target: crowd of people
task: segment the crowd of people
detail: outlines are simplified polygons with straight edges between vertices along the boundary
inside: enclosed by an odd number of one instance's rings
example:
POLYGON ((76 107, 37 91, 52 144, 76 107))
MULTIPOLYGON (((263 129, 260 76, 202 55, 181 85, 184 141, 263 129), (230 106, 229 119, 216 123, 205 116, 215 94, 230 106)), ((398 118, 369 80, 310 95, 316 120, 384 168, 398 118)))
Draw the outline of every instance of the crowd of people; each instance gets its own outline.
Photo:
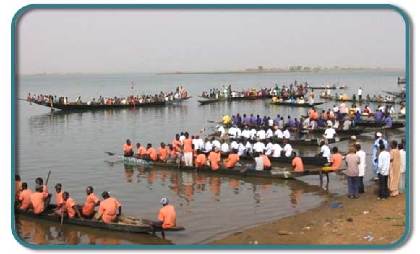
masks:
POLYGON ((62 105, 75 104, 98 105, 135 105, 148 103, 167 102, 188 98, 188 92, 183 86, 178 86, 175 91, 165 92, 161 91, 159 94, 151 95, 132 95, 125 97, 106 97, 100 96, 87 101, 82 101, 81 95, 77 97, 76 100, 72 101, 67 97, 53 95, 39 94, 40 95, 32 94, 28 93, 27 99, 29 102, 33 102, 39 104, 52 105, 57 104, 62 105))
MULTIPOLYGON (((20 175, 15 175, 15 207, 23 212, 31 212, 36 215, 40 215, 47 212, 51 215, 55 215, 62 218, 79 218, 83 220, 97 220, 107 224, 111 223, 126 222, 131 219, 127 217, 122 216, 122 205, 119 200, 112 196, 106 191, 102 192, 102 201, 97 197, 92 186, 86 187, 86 197, 83 205, 79 205, 69 192, 65 191, 61 183, 55 184, 55 194, 49 193, 47 182, 45 184, 42 177, 35 178, 35 187, 34 192, 30 189, 27 182, 22 182, 20 175), (53 194, 55 198, 55 202, 52 211, 50 208, 51 199, 53 194)), ((161 199, 162 207, 158 214, 157 221, 152 221, 153 226, 160 226, 165 229, 175 227, 176 225, 176 215, 175 208, 171 205, 166 197, 161 199)))

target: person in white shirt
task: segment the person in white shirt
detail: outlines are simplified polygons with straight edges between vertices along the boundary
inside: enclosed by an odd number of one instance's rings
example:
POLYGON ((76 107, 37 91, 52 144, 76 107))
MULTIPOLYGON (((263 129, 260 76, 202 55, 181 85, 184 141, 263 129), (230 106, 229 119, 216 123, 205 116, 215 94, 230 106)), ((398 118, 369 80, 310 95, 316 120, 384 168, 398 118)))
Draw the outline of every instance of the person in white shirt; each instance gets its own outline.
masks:
POLYGON ((251 135, 250 130, 249 131, 248 127, 244 127, 246 128, 241 132, 241 136, 247 140, 250 139, 251 135))
POLYGON ((198 150, 203 150, 204 148, 204 143, 203 139, 198 136, 194 137, 196 138, 195 149, 198 150))
POLYGON ((262 142, 258 140, 253 146, 253 151, 259 153, 263 153, 264 149, 265 151, 265 146, 262 142))
POLYGON ((307 118, 303 121, 303 128, 305 129, 309 129, 310 127, 310 122, 311 122, 309 117, 307 118))
POLYGON ((245 146, 247 153, 251 155, 254 151, 253 150, 253 146, 250 142, 249 140, 247 141, 246 142, 245 146))
POLYGON ((247 150, 245 146, 244 142, 240 142, 238 145, 238 155, 240 156, 244 156, 246 154, 246 150, 247 150))
POLYGON ((320 143, 321 148, 320 152, 320 156, 324 157, 326 158, 328 162, 330 162, 331 152, 330 153, 330 148, 326 145, 324 140, 323 139, 320 143))
POLYGON ((217 132, 219 132, 219 136, 221 137, 225 135, 226 132, 224 127, 223 126, 219 126, 217 129, 217 132))
POLYGON ((364 183, 363 181, 366 169, 366 153, 361 149, 361 145, 358 143, 356 143, 355 147, 357 152, 356 153, 357 156, 359 156, 360 162, 358 166, 359 170, 359 193, 364 193, 364 183))
POLYGON ((220 150, 221 149, 221 145, 220 141, 214 138, 213 137, 212 142, 213 147, 214 147, 220 150))
POLYGON ((292 155, 293 149, 291 145, 287 142, 285 142, 285 144, 283 148, 284 153, 286 157, 290 157, 292 155))
POLYGON ((197 145, 197 140, 196 136, 191 136, 193 147, 194 145, 194 150, 198 150, 199 149, 197 145))
POLYGON ((283 138, 286 139, 290 139, 290 133, 288 129, 286 127, 283 131, 283 138))
POLYGON ((278 139, 282 140, 284 136, 283 137, 283 133, 282 130, 276 127, 275 127, 276 129, 274 133, 274 134, 277 138, 278 139))
POLYGON ((206 139, 206 141, 204 147, 204 152, 207 153, 211 152, 213 148, 213 146, 211 142, 209 141, 211 140, 206 139))
POLYGON ((273 143, 272 151, 273 149, 272 156, 272 157, 276 158, 281 157, 282 147, 281 148, 280 144, 276 143, 274 145, 273 143))
POLYGON ((274 123, 274 120, 269 117, 268 121, 268 125, 269 127, 273 127, 274 123))
POLYGON ((228 129, 228 133, 229 137, 234 138, 236 138, 237 131, 235 126, 233 126, 228 129))
POLYGON ((233 140, 230 145, 230 149, 232 150, 236 149, 237 151, 239 148, 239 144, 234 140, 233 140))
POLYGON ((266 135, 266 139, 271 139, 273 136, 273 132, 271 128, 269 128, 268 130, 267 128, 266 135))
POLYGON ((390 163, 390 153, 384 149, 386 148, 382 142, 379 147, 380 152, 378 158, 378 167, 379 187, 379 192, 378 199, 385 199, 389 197, 388 182, 389 171, 390 163))
POLYGON ((255 128, 254 128, 250 130, 250 137, 253 141, 256 137, 257 132, 255 128))
POLYGON ((259 153, 255 153, 254 158, 255 166, 255 170, 258 171, 262 171, 264 170, 264 166, 263 159, 260 155, 259 157, 259 153))
POLYGON ((271 156, 273 151, 273 142, 272 144, 271 139, 265 146, 265 150, 266 150, 265 154, 268 156, 271 156))
POLYGON ((362 99, 362 89, 363 88, 359 87, 358 92, 358 98, 360 102, 362 99))
POLYGON ((226 154, 229 153, 230 149, 229 151, 229 144, 225 141, 221 146, 221 152, 226 154))
POLYGON ((345 130, 349 130, 351 126, 352 123, 347 117, 343 124, 343 128, 341 129, 345 130))
POLYGON ((260 129, 257 133, 257 138, 260 140, 265 140, 266 136, 265 130, 264 129, 260 129))
POLYGON ((400 174, 401 172, 400 181, 399 192, 402 193, 406 192, 405 191, 405 180, 406 162, 406 152, 404 149, 404 145, 401 143, 397 145, 400 152, 400 174))
POLYGON ((324 133, 324 137, 328 140, 331 140, 335 138, 336 132, 334 128, 332 128, 332 125, 328 125, 328 128, 326 129, 324 133))
POLYGON ((184 139, 185 141, 185 136, 183 131, 182 133, 181 131, 179 140, 181 143, 182 146, 183 144, 184 139))

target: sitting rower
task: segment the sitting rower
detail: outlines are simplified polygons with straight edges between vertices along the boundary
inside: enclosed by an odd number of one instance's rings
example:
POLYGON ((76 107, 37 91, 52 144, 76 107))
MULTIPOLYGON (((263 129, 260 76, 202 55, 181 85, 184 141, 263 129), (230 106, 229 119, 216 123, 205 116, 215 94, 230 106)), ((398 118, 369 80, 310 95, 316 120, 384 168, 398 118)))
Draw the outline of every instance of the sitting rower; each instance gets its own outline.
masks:
POLYGON ((159 150, 159 160, 165 162, 168 160, 168 150, 165 144, 165 143, 162 142, 160 147, 159 150))
POLYGON ((147 154, 147 152, 145 148, 139 143, 137 143, 136 146, 137 150, 136 157, 139 158, 144 158, 147 154))
POLYGON ((33 213, 36 214, 41 214, 45 209, 46 200, 48 197, 48 193, 43 191, 43 187, 42 186, 38 186, 36 189, 36 192, 32 193, 30 197, 31 203, 31 205, 33 209, 33 213))
POLYGON ((55 197, 56 211, 60 211, 62 208, 64 204, 63 193, 62 189, 62 185, 61 183, 57 183, 55 186, 56 194, 55 192, 55 197))
POLYGON ((262 158, 263 162, 264 171, 265 170, 271 170, 271 162, 269 158, 265 153, 265 149, 261 154, 260 152, 260 157, 262 158))
POLYGON ((340 169, 343 159, 343 155, 342 155, 338 152, 338 148, 337 147, 333 147, 332 149, 331 162, 331 169, 329 170, 335 171, 339 169, 340 169))
POLYGON ((160 210, 158 215, 158 219, 163 229, 166 229, 176 227, 176 212, 174 206, 169 204, 169 202, 167 198, 162 198, 160 202, 163 206, 160 210))
POLYGON ((153 148, 151 143, 148 143, 147 146, 147 153, 148 159, 152 160, 153 161, 157 161, 158 159, 158 155, 156 151, 157 150, 153 148))
POLYGON ((205 166, 207 162, 206 156, 205 155, 201 150, 197 150, 197 156, 195 160, 195 167, 197 168, 201 168, 205 166))
POLYGON ((64 210, 63 209, 64 215, 69 218, 74 218, 76 215, 80 218, 82 218, 78 208, 77 209, 76 202, 70 196, 68 192, 63 192, 64 210))
POLYGON ((224 167, 230 169, 236 168, 235 167, 237 163, 238 163, 240 158, 239 159, 238 151, 235 149, 234 148, 228 156, 228 157, 224 162, 224 167))
POLYGON ((131 143, 130 139, 127 139, 125 144, 123 146, 123 152, 125 157, 129 157, 133 156, 134 153, 133 152, 131 143))
POLYGON ((94 190, 92 186, 88 186, 86 189, 86 199, 84 204, 82 208, 82 213, 83 217, 87 218, 91 218, 94 216, 95 212, 95 207, 100 205, 100 201, 96 195, 95 196, 94 190))
POLYGON ((295 173, 296 172, 304 172, 304 165, 302 160, 301 157, 297 156, 296 152, 293 151, 292 154, 292 167, 295 173))
POLYGON ((122 207, 121 206, 120 202, 116 199, 112 197, 110 197, 110 194, 106 191, 105 190, 102 194, 103 199, 100 203, 99 209, 97 215, 95 216, 97 220, 102 219, 103 222, 107 224, 117 221, 117 219, 121 214, 122 207))
POLYGON ((36 188, 35 188, 36 190, 39 186, 40 187, 42 188, 42 192, 47 196, 45 200, 44 206, 46 207, 49 206, 51 198, 51 194, 48 191, 48 186, 44 184, 43 179, 42 177, 37 177, 35 180, 36 188))
POLYGON ((32 192, 31 190, 27 188, 27 184, 28 183, 24 182, 22 183, 21 184, 21 190, 19 193, 18 202, 19 200, 19 208, 21 211, 25 211, 30 208, 31 204, 31 196, 32 192))
POLYGON ((214 146, 208 157, 210 164, 212 170, 218 170, 220 168, 219 163, 221 159, 221 155, 218 148, 214 146))

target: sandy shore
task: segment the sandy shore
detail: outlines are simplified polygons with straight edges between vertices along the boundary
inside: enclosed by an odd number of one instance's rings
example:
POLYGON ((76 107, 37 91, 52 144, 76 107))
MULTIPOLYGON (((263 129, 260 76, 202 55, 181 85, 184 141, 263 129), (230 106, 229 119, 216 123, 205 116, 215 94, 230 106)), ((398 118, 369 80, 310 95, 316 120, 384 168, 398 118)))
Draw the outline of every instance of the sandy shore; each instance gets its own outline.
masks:
POLYGON ((362 244, 375 245, 390 244, 398 240, 402 237, 405 227, 405 197, 403 194, 397 197, 390 198, 386 200, 378 200, 374 192, 375 187, 371 187, 358 199, 349 199, 345 196, 331 199, 325 202, 319 207, 300 214, 281 219, 268 224, 261 225, 242 231, 233 233, 223 239, 214 241, 212 244, 324 244, 362 244))

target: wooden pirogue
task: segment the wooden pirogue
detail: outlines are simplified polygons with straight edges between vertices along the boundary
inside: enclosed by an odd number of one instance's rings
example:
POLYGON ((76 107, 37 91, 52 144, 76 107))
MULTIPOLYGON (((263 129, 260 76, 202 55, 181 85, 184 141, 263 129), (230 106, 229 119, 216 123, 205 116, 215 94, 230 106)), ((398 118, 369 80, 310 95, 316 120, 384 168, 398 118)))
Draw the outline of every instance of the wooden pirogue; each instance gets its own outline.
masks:
POLYGON ((260 171, 243 169, 239 167, 232 169, 221 168, 217 170, 212 170, 209 166, 205 166, 200 168, 186 166, 175 163, 158 162, 141 159, 133 157, 129 157, 119 156, 119 158, 124 164, 129 165, 133 165, 151 167, 172 168, 170 169, 189 171, 196 171, 210 174, 227 175, 239 176, 248 177, 256 177, 276 179, 293 179, 293 178, 305 175, 318 175, 320 170, 307 170, 303 172, 296 172, 288 170, 278 169, 273 166, 273 169, 260 171))
MULTIPOLYGON (((359 127, 370 128, 385 128, 385 123, 377 123, 373 120, 363 120, 359 122, 356 122, 355 125, 359 127)), ((393 121, 392 123, 392 127, 385 129, 394 129, 401 128, 405 127, 405 122, 400 120, 401 121, 393 121)))
POLYGON ((192 97, 186 97, 184 98, 176 99, 169 101, 159 101, 149 102, 130 104, 98 104, 76 103, 65 104, 53 103, 49 103, 42 101, 41 102, 34 100, 30 101, 33 103, 55 109, 66 111, 74 111, 95 110, 116 109, 133 108, 156 107, 163 107, 179 103, 186 100, 190 99, 192 97))
MULTIPOLYGON (((100 229, 102 230, 115 231, 130 233, 150 233, 166 231, 181 231, 186 229, 183 227, 176 227, 168 229, 163 229, 162 227, 158 227, 154 226, 154 228, 150 225, 145 223, 146 221, 138 219, 133 219, 133 224, 129 223, 112 223, 108 224, 98 221, 90 219, 71 218, 63 218, 63 224, 68 224, 81 226, 100 229)), ((17 208, 15 212, 17 216, 23 216, 35 219, 45 220, 53 222, 60 223, 61 219, 60 217, 53 213, 56 206, 51 204, 44 212, 38 215, 34 214, 31 212, 25 212, 18 210, 17 208)))
POLYGON ((324 103, 325 102, 321 102, 307 103, 309 102, 301 103, 294 102, 278 101, 273 101, 269 103, 272 105, 278 105, 294 107, 311 107, 320 105, 324 103))
POLYGON ((256 95, 252 95, 250 96, 244 96, 230 97, 212 98, 202 97, 202 96, 200 97, 204 99, 198 100, 198 101, 201 105, 205 105, 214 103, 223 102, 240 101, 244 101, 249 100, 251 101, 254 100, 269 99, 273 96, 269 95, 264 95, 260 96, 256 95))

